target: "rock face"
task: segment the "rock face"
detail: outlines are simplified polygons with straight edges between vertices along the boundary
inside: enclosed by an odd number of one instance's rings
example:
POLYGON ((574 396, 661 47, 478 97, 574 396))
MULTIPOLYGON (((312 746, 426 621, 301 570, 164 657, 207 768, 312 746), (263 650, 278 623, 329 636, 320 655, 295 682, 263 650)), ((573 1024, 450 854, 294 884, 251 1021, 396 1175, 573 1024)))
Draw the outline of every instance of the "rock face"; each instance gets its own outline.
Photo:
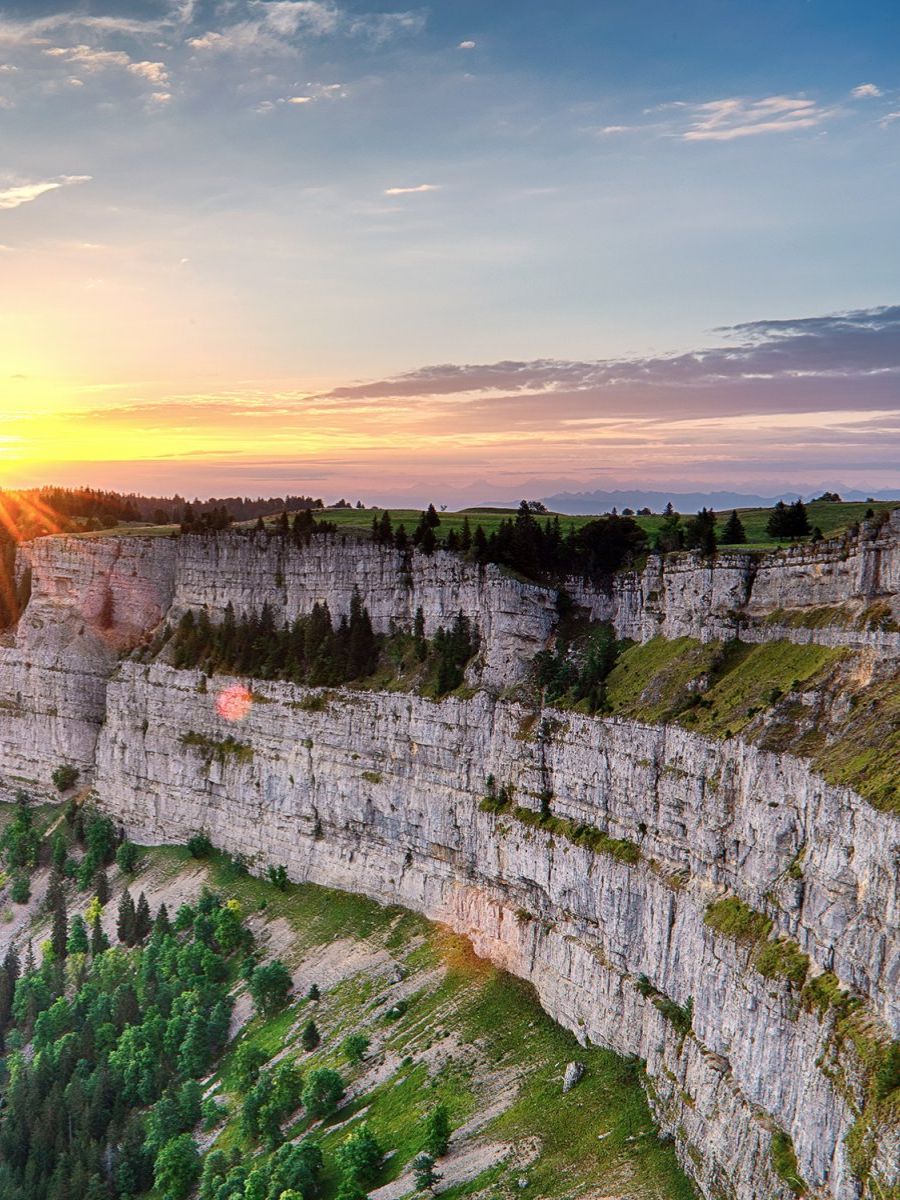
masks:
POLYGON ((867 646, 895 656, 900 652, 900 511, 895 509, 885 524, 864 523, 857 538, 798 547, 762 556, 729 551, 709 562, 697 554, 651 555, 643 572, 620 572, 607 592, 575 578, 567 583, 575 602, 588 609, 595 619, 612 620, 619 636, 643 642, 653 637, 694 637, 705 641, 738 637, 746 641, 788 640, 838 646, 867 646), (884 603, 876 613, 868 607, 879 600, 884 603))
POLYGON ((349 613, 354 588, 365 598, 376 632, 411 627, 420 608, 428 637, 463 611, 478 629, 482 645, 478 683, 496 690, 520 677, 533 655, 547 643, 556 622, 554 591, 507 577, 495 566, 478 567, 446 553, 404 555, 369 543, 316 538, 300 549, 282 539, 233 535, 216 537, 156 538, 43 538, 20 550, 19 572, 31 572, 31 599, 15 631, 0 648, 0 772, 7 783, 47 781, 54 766, 69 760, 89 776, 105 707, 106 682, 121 650, 137 644, 165 620, 174 622, 188 608, 205 608, 216 621, 230 601, 238 615, 269 604, 279 622, 310 612, 315 602, 327 602, 334 620, 349 613))
POLYGON ((284 862, 291 877, 359 891, 417 909, 469 935, 479 951, 534 982, 547 1010, 580 1035, 646 1059, 660 1122, 681 1139, 689 1165, 709 1196, 759 1197, 787 1195, 767 1164, 772 1124, 792 1134, 802 1175, 822 1196, 856 1196, 843 1142, 855 1119, 854 1107, 816 1064, 829 1053, 830 1021, 802 1007, 787 980, 765 978, 751 965, 749 949, 713 931, 703 920, 708 903, 728 890, 773 917, 777 930, 797 940, 819 971, 827 968, 869 1000, 871 1015, 900 1032, 900 897, 896 869, 900 830, 846 789, 830 788, 795 761, 678 731, 548 712, 545 727, 529 730, 527 709, 486 696, 437 703, 403 694, 315 693, 281 684, 255 684, 260 701, 238 728, 222 721, 198 674, 126 663, 110 685, 109 711, 98 751, 99 800, 139 841, 184 840, 198 830, 255 866, 284 862), (480 807, 488 775, 515 783, 515 800, 532 810, 552 791, 552 810, 639 846, 636 862, 625 862, 480 807), (691 1012, 689 1037, 665 1019, 653 1000, 660 995, 691 1012), (248 748, 242 756, 216 750, 229 733, 248 748), (795 884, 787 870, 803 850, 803 880, 795 884), (655 991, 642 995, 641 975, 655 991))
MULTIPOLYGON (((256 869, 282 862, 292 876, 408 905, 469 935, 479 952, 533 982, 547 1010, 582 1037, 643 1058, 655 1114, 708 1200, 787 1200, 791 1192, 774 1169, 770 1146, 774 1130, 791 1135, 801 1175, 822 1200, 850 1200, 900 1186, 898 1130, 865 1123, 862 1062, 853 1039, 838 1035, 836 1009, 807 1003, 783 971, 760 972, 753 947, 715 930, 707 919, 710 902, 730 895, 771 918, 774 937, 863 1002, 856 1015, 865 1037, 900 1037, 900 824, 850 791, 828 785, 801 760, 682 730, 549 710, 537 714, 501 695, 553 633, 554 593, 442 554, 408 558, 368 545, 321 541, 296 552, 275 541, 235 537, 168 540, 48 539, 31 546, 32 598, 17 628, 0 650, 0 770, 7 791, 20 781, 45 783, 53 766, 69 760, 91 775, 99 801, 139 842, 183 841, 199 830, 256 869), (230 682, 152 662, 119 661, 117 654, 189 608, 259 607, 265 599, 286 620, 325 599, 335 616, 346 611, 357 586, 378 629, 410 624, 421 607, 429 633, 463 610, 480 627, 483 686, 468 700, 349 690, 319 691, 254 681, 251 711, 235 724, 218 715, 215 695, 230 682), (849 1150, 864 1135, 872 1141, 870 1192, 854 1177, 849 1150), (482 803, 502 787, 510 801, 482 803), (555 819, 541 828, 534 818, 542 809, 555 819)), ((686 556, 619 579, 609 595, 583 587, 577 598, 633 636, 733 635, 736 622, 756 635, 821 633, 826 626, 791 623, 813 606, 835 606, 829 637, 894 637, 899 529, 891 525, 836 550, 802 550, 760 561, 728 556, 713 567, 686 556)))

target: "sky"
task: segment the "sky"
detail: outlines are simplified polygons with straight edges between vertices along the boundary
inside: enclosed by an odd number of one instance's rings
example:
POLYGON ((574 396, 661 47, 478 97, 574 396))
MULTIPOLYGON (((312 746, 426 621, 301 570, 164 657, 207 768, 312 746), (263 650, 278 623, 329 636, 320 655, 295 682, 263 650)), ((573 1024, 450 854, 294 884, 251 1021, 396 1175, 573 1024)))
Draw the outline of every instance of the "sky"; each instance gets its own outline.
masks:
POLYGON ((408 8, 360 0, 3 0, 0 28, 0 487, 50 481, 205 495, 299 492, 380 501, 512 497, 590 486, 728 486, 764 492, 838 485, 874 491, 900 487, 900 5, 860 0, 570 0, 451 0, 408 8))

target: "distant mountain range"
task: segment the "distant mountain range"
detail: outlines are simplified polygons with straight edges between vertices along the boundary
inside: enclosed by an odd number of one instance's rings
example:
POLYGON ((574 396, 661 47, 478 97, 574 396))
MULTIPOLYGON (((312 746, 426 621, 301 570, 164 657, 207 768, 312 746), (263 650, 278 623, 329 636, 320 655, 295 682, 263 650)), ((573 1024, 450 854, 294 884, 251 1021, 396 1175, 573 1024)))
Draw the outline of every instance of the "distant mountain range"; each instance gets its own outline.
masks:
MULTIPOLYGON (((540 498, 550 510, 573 515, 609 512, 615 506, 620 513, 625 506, 636 510, 646 506, 654 512, 661 512, 670 500, 676 510, 684 513, 697 511, 704 506, 718 511, 745 508, 772 507, 778 500, 793 501, 800 495, 806 501, 824 493, 825 489, 808 492, 781 492, 772 496, 726 491, 667 492, 636 489, 599 490, 576 492, 562 492, 540 498)), ((839 492, 844 501, 864 501, 873 494, 855 490, 844 490, 839 492)), ((878 499, 900 499, 900 491, 888 491, 880 494, 878 499)))

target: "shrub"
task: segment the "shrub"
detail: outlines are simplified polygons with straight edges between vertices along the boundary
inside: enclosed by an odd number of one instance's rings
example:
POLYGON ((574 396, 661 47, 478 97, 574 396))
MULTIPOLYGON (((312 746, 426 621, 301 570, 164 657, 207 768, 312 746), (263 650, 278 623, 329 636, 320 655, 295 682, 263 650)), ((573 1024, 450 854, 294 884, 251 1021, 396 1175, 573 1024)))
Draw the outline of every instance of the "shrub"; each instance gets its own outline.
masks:
POLYGON ((140 857, 140 849, 133 843, 127 840, 121 843, 116 853, 116 861, 117 865, 122 872, 126 874, 133 874, 140 857))
POLYGON ((268 868, 267 875, 269 882, 279 890, 283 892, 287 889, 288 881, 287 871, 285 865, 273 865, 268 868))
POLYGON ((720 933, 733 938, 738 941, 750 943, 763 940, 768 936, 772 926, 771 920, 733 895, 713 902, 708 906, 704 919, 707 925, 720 933))
POLYGON ((773 941, 768 941, 761 945, 755 957, 755 965, 761 974, 768 978, 783 978, 800 988, 804 985, 810 966, 810 959, 795 942, 787 938, 780 938, 773 941))
POLYGON ((800 1196, 807 1194, 808 1187, 800 1175, 796 1155, 791 1137, 786 1132, 778 1130, 773 1134, 770 1145, 770 1153, 773 1167, 776 1173, 787 1185, 795 1195, 800 1196))
POLYGON ((884 1100, 893 1092, 900 1088, 900 1041, 893 1041, 886 1049, 880 1065, 875 1073, 873 1087, 875 1098, 879 1100, 884 1100))
POLYGON ((302 1094, 303 1105, 311 1117, 325 1117, 334 1111, 343 1096, 345 1088, 342 1077, 336 1072, 328 1068, 319 1068, 310 1072, 302 1094))
POLYGON ((209 857, 212 851, 212 844, 209 838, 203 834, 196 834, 190 838, 187 844, 187 848, 192 857, 196 859, 205 859, 209 857))
POLYGON ((13 882, 10 895, 13 902, 19 904, 24 904, 28 902, 31 896, 30 885, 30 881, 26 876, 20 875, 15 878, 13 882))
POLYGON ((354 1065, 359 1065, 363 1060, 370 1045, 370 1040, 366 1035, 359 1033, 354 1033, 345 1038, 342 1044, 342 1050, 350 1063, 354 1065))
POLYGON ((666 1019, 671 1023, 683 1037, 692 1031, 693 1001, 690 997, 683 1007, 678 1005, 676 1001, 667 996, 660 994, 654 998, 653 1002, 666 1019))
POLYGON ((80 776, 80 771, 75 767, 69 764, 61 764, 52 771, 51 779, 54 785, 60 793, 64 793, 74 787, 80 776))

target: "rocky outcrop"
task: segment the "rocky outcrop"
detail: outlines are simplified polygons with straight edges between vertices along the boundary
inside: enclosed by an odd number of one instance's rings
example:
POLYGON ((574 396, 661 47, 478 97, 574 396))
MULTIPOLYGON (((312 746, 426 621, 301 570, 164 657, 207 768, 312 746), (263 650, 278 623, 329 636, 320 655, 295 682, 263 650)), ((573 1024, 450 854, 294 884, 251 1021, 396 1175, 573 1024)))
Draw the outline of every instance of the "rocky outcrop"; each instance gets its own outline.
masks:
POLYGON ((892 656, 900 655, 900 508, 884 524, 864 523, 856 536, 764 554, 726 552, 708 560, 697 554, 650 555, 643 571, 622 571, 604 588, 574 577, 566 585, 576 604, 588 610, 594 619, 612 621, 619 636, 642 642, 654 637, 693 637, 704 641, 737 638, 753 642, 783 640, 832 646, 869 647, 892 656))
POLYGON ((418 610, 422 611, 427 637, 463 611, 479 631, 481 650, 472 681, 497 690, 516 680, 552 634, 556 619, 554 591, 509 577, 494 565, 480 567, 445 552, 404 554, 363 541, 318 537, 298 548, 288 539, 231 534, 214 537, 154 538, 42 538, 21 548, 18 571, 31 573, 31 599, 17 626, 0 645, 0 787, 8 792, 20 783, 47 785, 53 768, 66 760, 90 777, 98 733, 104 719, 106 684, 121 651, 141 643, 165 622, 174 623, 186 609, 206 609, 218 621, 230 602, 238 614, 269 605, 280 623, 310 612, 316 602, 328 603, 334 621, 348 613, 355 588, 367 603, 376 632, 412 627, 418 610))
POLYGON ((109 713, 97 756, 99 801, 140 841, 185 840, 197 830, 257 867, 284 862, 291 877, 359 891, 417 909, 469 935, 481 953, 534 982, 548 1011, 581 1036, 646 1059, 657 1116, 679 1140, 687 1165, 709 1196, 753 1197, 786 1195, 769 1167, 768 1142, 775 1127, 792 1135, 802 1174, 819 1195, 849 1200, 857 1194, 843 1142, 857 1115, 850 1100, 821 1067, 832 1027, 785 979, 765 978, 751 965, 749 949, 705 924, 707 904, 727 892, 770 914, 778 931, 796 940, 819 971, 829 969, 868 1001, 871 1016, 900 1033, 900 893, 896 871, 900 829, 847 790, 829 787, 798 762, 677 731, 549 712, 536 725, 527 709, 486 696, 436 703, 404 694, 314 693, 279 684, 255 684, 258 701, 238 726, 223 721, 199 674, 126 663, 110 686, 109 713), (487 776, 514 787, 514 800, 532 811, 549 802, 553 814, 618 838, 608 853, 526 823, 510 811, 482 812, 487 776), (655 1003, 661 996, 688 1017, 673 1024, 655 1003), (802 858, 802 878, 792 878, 790 866, 802 858))

